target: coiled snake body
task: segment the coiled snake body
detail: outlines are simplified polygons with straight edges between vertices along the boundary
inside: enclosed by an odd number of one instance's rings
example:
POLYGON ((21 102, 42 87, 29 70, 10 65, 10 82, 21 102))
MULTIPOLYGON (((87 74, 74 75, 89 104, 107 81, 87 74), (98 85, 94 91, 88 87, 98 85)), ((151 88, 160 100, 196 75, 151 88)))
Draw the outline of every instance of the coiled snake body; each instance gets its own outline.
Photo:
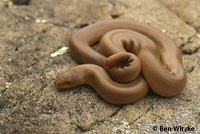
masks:
POLYGON ((105 20, 88 26, 81 29, 71 36, 69 44, 70 51, 73 57, 80 63, 87 63, 72 68, 57 78, 54 83, 56 87, 62 89, 71 88, 85 84, 86 84, 94 88, 102 98, 111 103, 116 104, 126 104, 134 102, 144 97, 147 93, 150 85, 154 92, 162 96, 173 96, 181 92, 186 85, 186 75, 183 68, 181 54, 177 46, 170 38, 154 27, 148 25, 129 20, 119 19, 113 20, 105 20), (91 46, 100 41, 100 53, 91 48, 91 46))

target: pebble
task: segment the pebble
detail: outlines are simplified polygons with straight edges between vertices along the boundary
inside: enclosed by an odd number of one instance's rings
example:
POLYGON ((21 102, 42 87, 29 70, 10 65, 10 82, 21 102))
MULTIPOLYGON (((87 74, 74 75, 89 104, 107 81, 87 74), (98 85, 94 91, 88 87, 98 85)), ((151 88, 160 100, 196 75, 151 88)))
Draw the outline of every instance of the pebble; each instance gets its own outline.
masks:
POLYGON ((51 57, 55 57, 59 55, 61 55, 67 52, 68 48, 69 47, 63 47, 59 49, 55 52, 51 54, 51 57))

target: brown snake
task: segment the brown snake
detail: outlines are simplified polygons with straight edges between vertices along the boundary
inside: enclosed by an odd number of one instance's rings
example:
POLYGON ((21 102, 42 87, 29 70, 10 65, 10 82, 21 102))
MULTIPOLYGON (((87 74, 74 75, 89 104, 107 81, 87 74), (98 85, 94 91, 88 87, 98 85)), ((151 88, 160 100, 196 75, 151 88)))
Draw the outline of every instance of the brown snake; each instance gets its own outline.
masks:
POLYGON ((186 75, 182 63, 181 53, 175 43, 167 36, 157 29, 149 25, 129 20, 119 19, 107 20, 96 23, 83 28, 74 33, 70 39, 69 48, 72 55, 78 62, 87 64, 80 65, 72 68, 57 78, 54 83, 57 88, 63 89, 76 87, 85 84, 94 88, 102 98, 111 103, 116 104, 126 104, 134 102, 144 97, 148 91, 150 86, 154 92, 162 96, 173 96, 181 92, 186 85, 186 75), (91 48, 93 44, 100 42, 100 53, 91 48))

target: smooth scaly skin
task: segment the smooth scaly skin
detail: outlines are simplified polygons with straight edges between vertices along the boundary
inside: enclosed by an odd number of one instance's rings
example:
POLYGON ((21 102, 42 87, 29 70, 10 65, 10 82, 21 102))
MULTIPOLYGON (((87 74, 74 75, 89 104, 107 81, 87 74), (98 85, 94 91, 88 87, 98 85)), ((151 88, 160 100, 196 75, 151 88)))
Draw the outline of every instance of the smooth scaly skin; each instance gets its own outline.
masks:
POLYGON ((148 90, 148 86, 142 76, 138 76, 138 78, 134 81, 127 83, 121 84, 116 82, 112 80, 104 69, 96 65, 90 64, 84 64, 75 67, 71 69, 63 74, 55 81, 55 85, 59 85, 59 88, 63 89, 77 87, 75 86, 85 84, 89 85, 95 89, 101 97, 102 97, 107 101, 113 104, 126 104, 137 101, 138 100, 142 98, 147 94, 148 90))
POLYGON ((186 85, 186 77, 182 63, 181 54, 175 43, 167 36, 160 31, 148 25, 128 20, 117 19, 115 20, 107 20, 93 24, 79 30, 71 37, 69 46, 72 56, 81 63, 89 63, 89 64, 76 67, 71 69, 56 79, 55 84, 56 88, 69 88, 78 86, 83 84, 87 84, 93 87, 103 98, 111 103, 118 104, 125 104, 137 101, 145 96, 148 91, 147 83, 156 93, 162 96, 173 96, 181 92, 186 85), (90 47, 91 46, 100 41, 100 53, 97 52, 90 47), (138 72, 141 65, 141 71, 145 79, 143 79, 141 75, 135 76, 138 72), (107 75, 106 71, 107 71, 113 80, 107 75), (117 83, 112 80, 120 82, 121 83, 117 83), (125 52, 131 52, 127 54, 126 55, 125 52), (129 82, 126 84, 121 82, 129 82), (129 74, 125 71, 130 71, 129 74), (130 88, 125 85, 128 84, 130 88), (133 52, 137 57, 132 54, 133 52), (110 57, 107 60, 106 57, 110 57), (105 67, 107 65, 109 69, 105 67), (133 74, 135 78, 132 78, 133 74), (136 58, 138 57, 140 61, 136 58), (102 68, 106 70, 105 72, 102 68))

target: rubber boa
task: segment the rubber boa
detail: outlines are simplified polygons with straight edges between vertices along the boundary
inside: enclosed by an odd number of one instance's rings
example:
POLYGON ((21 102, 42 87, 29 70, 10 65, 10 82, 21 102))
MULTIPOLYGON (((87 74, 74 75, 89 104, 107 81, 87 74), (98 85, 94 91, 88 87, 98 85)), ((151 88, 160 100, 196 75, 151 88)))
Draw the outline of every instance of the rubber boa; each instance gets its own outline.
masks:
POLYGON ((141 99, 148 93, 149 87, 156 93, 161 96, 173 96, 180 93, 186 85, 187 80, 186 78, 186 74, 183 67, 181 53, 173 40, 159 30, 149 25, 131 20, 121 19, 112 19, 98 22, 85 27, 79 30, 72 35, 69 42, 69 46, 70 52, 74 59, 84 65, 79 65, 70 69, 61 75, 55 80, 54 85, 58 88, 62 89, 73 88, 85 84, 93 87, 102 98, 113 104, 125 104, 132 103, 141 99), (99 42, 99 52, 90 47, 99 42))

